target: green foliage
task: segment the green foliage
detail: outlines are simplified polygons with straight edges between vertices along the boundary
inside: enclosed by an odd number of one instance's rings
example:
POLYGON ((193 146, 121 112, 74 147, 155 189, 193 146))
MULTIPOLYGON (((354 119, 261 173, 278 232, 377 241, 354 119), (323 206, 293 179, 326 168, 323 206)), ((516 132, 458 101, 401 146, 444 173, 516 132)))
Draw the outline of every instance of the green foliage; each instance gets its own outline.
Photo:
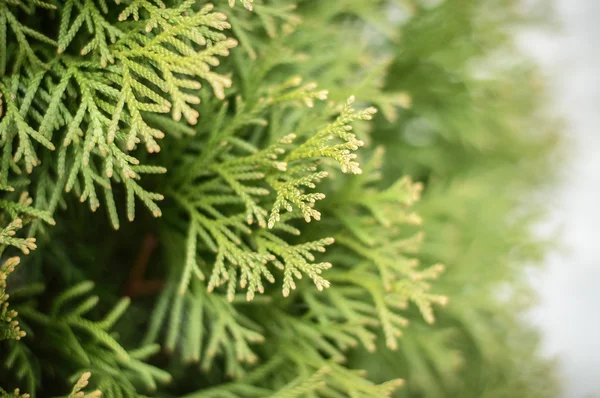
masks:
MULTIPOLYGON (((86 393, 82 390, 88 385, 88 381, 91 375, 89 372, 84 372, 79 378, 75 384, 70 394, 64 397, 67 398, 98 398, 103 394, 98 390, 88 393, 86 393)), ((28 398, 31 396, 28 394, 19 395, 19 389, 16 389, 11 395, 0 388, 0 393, 2 398, 28 398)))
POLYGON ((29 394, 20 394, 20 393, 19 389, 16 389, 12 392, 14 393, 9 393, 4 390, 1 387, 0 390, 0 397, 5 398, 28 398, 29 396, 29 394))
MULTIPOLYGON (((248 287, 247 299, 252 300, 255 293, 264 291, 263 277, 273 283, 274 277, 265 265, 271 262, 285 272, 284 297, 294 285, 292 275, 300 276, 305 272, 321 290, 329 283, 318 275, 330 264, 310 264, 305 261, 313 259, 311 251, 323 251, 325 246, 334 243, 329 238, 293 246, 264 229, 272 229, 281 218, 280 212, 282 208, 290 212, 299 211, 307 222, 320 219, 320 213, 314 207, 317 200, 323 199, 325 195, 317 192, 305 193, 305 188, 314 189, 319 182, 328 175, 326 171, 318 171, 315 161, 326 158, 336 161, 344 172, 361 173, 355 155, 351 152, 363 144, 350 133, 350 121, 370 119, 374 112, 371 108, 358 112, 350 108, 353 100, 349 100, 335 121, 287 151, 285 147, 293 144, 295 134, 286 135, 276 143, 260 150, 247 143, 241 145, 234 135, 247 126, 239 112, 226 125, 238 127, 225 134, 220 130, 224 120, 217 121, 209 133, 208 144, 231 137, 229 141, 204 156, 200 154, 187 157, 183 164, 171 170, 183 183, 173 189, 172 195, 187 213, 190 220, 188 232, 185 264, 179 290, 183 295, 192 274, 205 279, 196 259, 199 249, 215 252, 216 257, 208 285, 209 292, 227 282, 229 299, 233 300, 237 279, 242 287, 248 287), (246 211, 230 213, 235 203, 242 204, 246 211), (198 178, 204 181, 190 187, 189 182, 198 178), (275 192, 275 199, 270 203, 262 198, 268 197, 275 192), (265 207, 271 208, 267 226, 265 207), (248 227, 254 223, 258 224, 259 232, 248 227), (240 150, 251 154, 233 156, 240 150), (329 142, 337 138, 341 143, 329 142), (226 205, 227 213, 220 209, 226 205)), ((242 106, 241 110, 258 119, 268 106, 299 95, 293 91, 257 101, 255 109, 242 106)), ((296 232, 291 226, 283 224, 280 229, 296 232)), ((311 98, 312 94, 301 91, 302 98, 311 98)), ((226 110, 224 105, 221 109, 222 116, 226 110)))
POLYGON ((9 274, 13 272, 15 268, 19 263, 20 259, 17 257, 13 257, 6 260, 0 268, 0 340, 11 339, 18 340, 25 336, 25 332, 20 330, 19 323, 15 319, 18 314, 17 311, 8 309, 9 305, 8 300, 9 296, 6 291, 7 278, 9 274))
POLYGON ((98 390, 93 391, 89 393, 86 393, 82 390, 88 385, 88 381, 91 376, 91 372, 84 372, 79 378, 75 384, 72 391, 66 398, 97 398, 103 394, 98 390))
MULTIPOLYGON (((54 358, 62 358, 67 361, 56 369, 57 373, 69 376, 81 369, 88 369, 94 373, 95 383, 100 390, 112 396, 134 397, 138 387, 149 391, 156 390, 158 382, 165 383, 171 380, 169 373, 142 362, 156 352, 159 347, 150 345, 128 351, 124 349, 110 332, 113 325, 123 315, 129 304, 129 299, 123 299, 99 321, 93 321, 84 316, 95 308, 99 300, 98 296, 85 297, 95 286, 90 282, 82 282, 64 291, 56 297, 47 313, 40 311, 36 296, 43 291, 43 287, 25 289, 15 292, 14 296, 21 302, 15 305, 27 325, 26 330, 33 336, 44 334, 45 338, 54 358)), ((15 342, 11 347, 11 353, 5 365, 13 372, 17 379, 26 379, 33 394, 36 390, 34 386, 40 386, 43 392, 49 386, 39 385, 42 381, 38 375, 39 359, 35 355, 27 340, 15 342)), ((83 388, 85 379, 80 381, 75 388, 83 388)))
POLYGON ((0 245, 12 246, 17 248, 21 250, 25 255, 29 254, 30 250, 36 249, 35 238, 18 238, 14 237, 18 230, 20 230, 23 226, 21 218, 16 218, 9 224, 0 232, 0 245))
MULTIPOLYGON (((231 85, 230 79, 211 71, 211 66, 218 64, 217 56, 225 56, 237 43, 219 32, 230 27, 223 13, 214 12, 209 4, 196 12, 191 12, 192 1, 168 8, 145 1, 131 3, 117 17, 113 17, 104 1, 81 1, 73 0, 60 5, 61 24, 57 39, 59 56, 52 56, 52 60, 44 63, 29 46, 22 45, 19 50, 6 51, 12 70, 0 83, 6 109, 0 125, 0 136, 3 143, 2 186, 11 191, 9 171, 31 173, 40 163, 41 146, 55 153, 50 159, 57 189, 74 190, 82 201, 88 201, 93 212, 100 206, 97 189, 103 190, 112 224, 118 229, 119 223, 113 192, 113 181, 125 185, 128 219, 135 218, 135 196, 158 217, 161 212, 156 204, 163 196, 146 190, 137 182, 143 174, 165 173, 165 168, 139 165, 141 161, 127 153, 143 142, 148 152, 158 152, 160 148, 156 140, 164 137, 164 132, 148 124, 148 115, 170 113, 175 121, 185 117, 187 123, 195 124, 199 114, 190 106, 200 101, 191 91, 201 88, 200 78, 206 81, 213 87, 216 97, 223 98, 225 88, 231 85), (85 41, 78 58, 66 53, 72 43, 85 41), (124 23, 131 16, 137 23, 124 23)), ((57 46, 52 40, 47 40, 49 46, 57 46)), ((7 17, 10 21, 12 14, 7 11, 7 17)))
POLYGON ((0 0, 0 253, 4 264, 0 270, 0 384, 39 396, 107 397, 390 397, 499 396, 554 397, 553 365, 538 356, 536 334, 522 325, 518 318, 529 295, 522 266, 542 259, 543 247, 529 232, 539 207, 529 194, 552 178, 548 161, 557 140, 543 108, 534 72, 511 47, 509 27, 524 20, 517 1, 451 0, 436 2, 378 0, 310 1, 264 0, 220 1, 214 6, 202 0, 65 0, 0 0), (17 251, 27 255, 7 287, 6 278, 18 262, 17 251), (495 63, 497 56, 515 57, 511 65, 495 63), (135 210, 140 201, 152 216, 135 210), (134 223, 120 225, 123 212, 134 223), (509 300, 497 293, 509 289, 509 300))
POLYGON ((421 224, 421 219, 416 214, 407 212, 406 207, 412 205, 419 197, 421 184, 414 184, 407 178, 401 179, 382 192, 368 187, 381 176, 378 169, 383 151, 378 151, 374 156, 364 175, 345 184, 332 200, 331 205, 341 223, 340 232, 334 239, 341 247, 331 255, 331 262, 345 265, 347 269, 331 271, 328 275, 336 288, 321 296, 306 291, 305 298, 312 316, 323 326, 342 322, 370 352, 375 350, 375 335, 368 330, 370 326, 381 325, 388 348, 395 351, 398 347, 397 337, 402 336, 401 328, 408 326, 408 320, 398 315, 398 310, 406 309, 409 302, 414 303, 428 323, 434 323, 432 304, 446 305, 448 299, 444 296, 431 294, 429 280, 435 280, 444 269, 441 263, 419 270, 419 261, 408 256, 418 251, 423 235, 419 232, 406 238, 402 225, 421 224), (385 234, 380 231, 383 225, 385 234))

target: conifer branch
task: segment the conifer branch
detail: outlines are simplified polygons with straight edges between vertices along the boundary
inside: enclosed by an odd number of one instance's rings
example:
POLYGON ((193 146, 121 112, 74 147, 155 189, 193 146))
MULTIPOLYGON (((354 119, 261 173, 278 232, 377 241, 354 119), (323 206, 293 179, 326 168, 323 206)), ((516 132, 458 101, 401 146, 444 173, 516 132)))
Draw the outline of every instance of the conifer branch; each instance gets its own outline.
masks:
POLYGON ((99 390, 95 390, 86 394, 83 390, 88 385, 91 374, 90 372, 83 372, 75 384, 71 392, 66 398, 99 398, 103 393, 99 390))
POLYGON ((38 373, 39 367, 39 363, 33 355, 32 351, 27 347, 23 341, 13 341, 15 340, 9 342, 9 347, 8 354, 4 363, 5 368, 9 369, 12 374, 16 375, 15 379, 23 383, 25 387, 24 391, 30 391, 27 395, 35 398, 35 394, 36 388, 39 384, 38 373))
POLYGON ((67 175, 64 188, 67 192, 74 190, 82 201, 88 201, 92 212, 100 206, 100 196, 104 196, 112 223, 117 229, 119 224, 111 180, 125 185, 127 196, 127 213, 129 220, 135 217, 135 196, 157 217, 161 213, 156 203, 163 196, 146 190, 136 181, 143 173, 165 172, 159 167, 138 166, 139 161, 128 153, 142 142, 150 153, 160 151, 157 141, 164 137, 164 132, 148 124, 147 115, 171 112, 176 121, 183 115, 189 123, 195 123, 199 113, 191 107, 200 100, 190 92, 200 88, 199 77, 209 82, 220 99, 231 83, 228 78, 210 70, 219 63, 218 57, 227 55, 236 42, 219 32, 230 27, 224 14, 212 11, 212 5, 193 13, 190 1, 172 7, 143 1, 130 4, 119 17, 122 21, 133 15, 134 19, 143 18, 145 25, 131 24, 124 31, 114 27, 108 19, 108 7, 104 1, 86 0, 70 0, 59 7, 62 20, 58 38, 59 54, 87 30, 91 37, 81 53, 97 52, 100 62, 84 61, 68 56, 59 56, 42 69, 23 63, 24 52, 15 65, 10 82, 0 82, 0 91, 3 98, 0 137, 3 147, 1 185, 9 189, 8 180, 9 171, 20 172, 21 166, 29 173, 41 162, 39 144, 53 151, 59 142, 62 146, 55 157, 50 158, 60 177, 67 175), (19 101, 18 91, 24 92, 23 102, 19 101), (161 92, 167 93, 168 99, 161 92))
POLYGON ((195 0, 0 0, 0 262, 0 338, 1 384, 34 394, 68 393, 71 398, 173 396, 222 398, 253 397, 389 397, 403 384, 398 369, 411 385, 407 393, 428 396, 488 394, 502 396, 551 396, 547 363, 536 360, 531 336, 518 331, 513 314, 522 306, 501 302, 493 294, 498 283, 516 282, 513 250, 518 247, 518 262, 540 254, 523 248, 531 220, 514 213, 514 196, 497 195, 492 185, 503 184, 519 195, 548 176, 537 173, 548 168, 539 156, 552 146, 549 135, 523 140, 523 128, 540 126, 531 76, 510 66, 500 79, 495 66, 484 79, 471 71, 508 42, 502 23, 517 20, 516 3, 448 0, 414 10, 411 1, 391 1, 231 0, 213 5, 195 0), (134 266, 128 297, 118 300, 120 281, 141 236, 156 235, 156 250, 144 250, 144 273, 134 266), (93 212, 104 206, 109 225, 73 206, 72 195, 87 203, 93 212), (142 216, 116 234, 123 211, 132 221, 141 202, 158 220, 142 216), (367 362, 353 351, 360 345, 373 353, 380 338, 393 355, 378 352, 367 362), (408 172, 427 185, 427 195, 418 208, 425 221, 412 211, 424 185, 398 176, 408 172), (24 268, 5 281, 17 263, 16 252, 27 254, 24 268), (454 302, 437 325, 431 325, 448 298, 454 302), (442 260, 449 265, 447 279, 442 265, 420 265, 442 260), (142 273, 156 283, 141 288, 142 273), (354 94, 367 106, 354 110, 354 94), (138 332, 148 329, 141 344, 138 332), (375 119, 375 106, 384 115, 375 119))
POLYGON ((0 397, 3 398, 30 398, 30 394, 20 394, 20 390, 18 388, 16 389, 11 393, 6 392, 4 389, 0 388, 0 397))
POLYGON ((18 314, 17 311, 8 309, 9 305, 8 300, 9 296, 6 290, 6 280, 9 274, 12 273, 21 260, 17 257, 13 257, 4 261, 4 262, 0 268, 0 340, 10 339, 19 340, 27 334, 24 331, 20 330, 19 323, 16 319, 18 314))
POLYGON ((248 318, 237 311, 231 302, 224 297, 214 293, 210 295, 205 285, 198 281, 193 280, 183 296, 178 289, 179 284, 172 278, 161 295, 152 317, 151 326, 144 340, 148 344, 158 340, 160 330, 164 325, 168 325, 166 329, 165 347, 168 352, 173 352, 176 348, 181 351, 184 362, 199 362, 204 370, 211 369, 217 356, 224 357, 227 373, 233 377, 238 377, 246 372, 240 364, 256 362, 257 357, 249 345, 265 341, 258 326, 248 318))
MULTIPOLYGON (((4 0, 0 2, 0 78, 4 76, 7 72, 7 65, 10 65, 8 55, 8 34, 10 30, 14 36, 9 38, 17 41, 19 47, 18 51, 20 55, 25 57, 34 65, 41 67, 47 66, 39 57, 34 50, 29 42, 29 38, 56 47, 58 42, 21 23, 9 6, 22 5, 19 1, 10 1, 4 0)), ((56 5, 41 1, 31 1, 27 0, 28 5, 32 7, 36 6, 51 9, 55 9, 56 5)))
MULTIPOLYGON (((360 169, 351 152, 363 144, 350 131, 350 123, 356 120, 370 120, 375 111, 372 107, 358 112, 352 109, 353 98, 347 101, 334 121, 291 149, 285 157, 286 148, 294 144, 295 134, 289 134, 262 150, 246 145, 240 146, 234 135, 237 129, 254 122, 256 117, 277 104, 303 99, 312 105, 312 98, 325 99, 326 91, 314 91, 314 85, 299 88, 301 81, 293 79, 271 92, 268 98, 257 102, 254 108, 246 109, 243 104, 240 110, 251 116, 250 120, 233 120, 225 136, 220 137, 224 145, 219 148, 200 164, 184 164, 182 172, 175 170, 175 175, 202 167, 203 173, 199 176, 205 181, 191 190, 169 193, 190 216, 190 226, 188 230, 186 263, 180 284, 180 291, 184 292, 193 273, 203 280, 204 274, 198 267, 196 260, 197 252, 204 248, 215 253, 214 265, 208 283, 208 291, 227 283, 229 300, 233 299, 237 282, 243 288, 247 288, 247 299, 252 300, 256 292, 264 293, 263 278, 272 283, 276 280, 266 266, 270 262, 284 271, 284 296, 294 287, 293 276, 300 277, 301 271, 309 275, 319 289, 330 285, 320 274, 331 265, 327 263, 310 264, 305 261, 314 259, 309 250, 323 251, 325 244, 332 244, 329 239, 292 247, 274 234, 259 231, 267 227, 272 228, 281 220, 280 209, 284 208, 291 213, 297 207, 307 221, 320 219, 320 213, 314 209, 315 202, 324 198, 322 193, 304 193, 305 188, 316 188, 316 184, 329 175, 324 171, 318 171, 314 161, 329 157, 340 163, 343 172, 359 173, 360 169), (245 208, 245 214, 225 215, 220 208, 241 202, 245 208), (277 192, 267 224, 264 203, 272 191, 277 192), (251 235, 252 228, 243 223, 251 224, 258 221, 259 235, 251 235), (238 151, 251 153, 244 156, 230 156, 238 151), (343 144, 328 143, 335 138, 342 140, 343 144)), ((225 106, 222 106, 213 132, 217 131, 223 122, 225 106)))
POLYGON ((36 238, 21 238, 15 237, 16 232, 21 229, 23 225, 21 218, 16 218, 18 219, 13 220, 9 225, 0 231, 0 245, 4 245, 11 246, 15 247, 19 249, 26 255, 32 250, 36 249, 36 238))
POLYGON ((347 333, 353 337, 347 342, 343 333, 338 336, 338 344, 343 347, 354 344, 357 338, 369 351, 375 349, 372 327, 380 325, 383 330, 388 348, 395 350, 398 346, 397 339, 408 324, 408 320, 397 312, 407 308, 409 302, 415 303, 428 323, 434 322, 432 304, 445 305, 448 299, 444 296, 429 293, 430 285, 427 281, 437 279, 444 268, 440 263, 424 269, 418 269, 419 261, 406 256, 417 251, 423 236, 419 233, 409 238, 401 238, 400 224, 420 224, 420 218, 414 214, 406 212, 406 207, 411 205, 419 198, 420 184, 414 184, 407 178, 400 179, 386 190, 378 190, 368 187, 376 182, 379 175, 377 168, 383 155, 383 151, 377 151, 365 169, 366 173, 353 179, 339 192, 332 205, 338 219, 349 233, 341 233, 335 236, 338 248, 344 248, 351 253, 337 252, 330 261, 339 266, 327 275, 336 288, 319 297, 307 291, 303 294, 311 309, 311 314, 319 323, 326 319, 328 323, 339 324, 342 329, 350 328, 347 333), (353 258, 351 265, 345 262, 353 258))
MULTIPOLYGON (((41 312, 36 305, 34 291, 30 292, 26 289, 14 293, 20 299, 16 307, 27 322, 27 330, 42 328, 52 343, 53 350, 56 355, 67 359, 67 367, 60 372, 80 372, 80 368, 87 368, 95 374, 95 386, 107 395, 113 393, 117 396, 133 397, 140 388, 149 391, 156 391, 158 383, 168 383, 172 378, 167 372, 147 364, 142 361, 156 353, 159 347, 155 345, 148 345, 137 350, 127 351, 119 344, 110 330, 128 307, 129 299, 122 299, 102 320, 93 321, 84 316, 95 308, 99 300, 98 296, 85 297, 95 286, 90 282, 82 282, 64 291, 54 300, 48 313, 41 312)), ((33 394, 37 388, 33 382, 38 378, 33 374, 32 365, 26 361, 28 349, 26 340, 11 347, 11 356, 7 367, 21 366, 21 370, 15 369, 16 374, 27 375, 29 391, 33 394)), ((99 396, 97 392, 91 392, 91 397, 99 396)), ((82 392, 73 390, 73 395, 82 392)), ((85 377, 79 381, 88 381, 85 377)))

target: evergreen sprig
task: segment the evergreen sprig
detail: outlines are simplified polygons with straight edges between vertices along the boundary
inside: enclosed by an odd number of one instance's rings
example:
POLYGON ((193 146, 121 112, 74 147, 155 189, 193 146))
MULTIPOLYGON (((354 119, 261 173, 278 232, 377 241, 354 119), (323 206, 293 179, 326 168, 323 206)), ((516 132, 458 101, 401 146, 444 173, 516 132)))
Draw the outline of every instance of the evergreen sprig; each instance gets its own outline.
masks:
POLYGON ((514 315, 523 309, 522 300, 503 301, 496 294, 498 286, 515 285, 514 293, 524 291, 520 264, 539 259, 539 251, 529 232, 532 218, 523 197, 549 175, 544 157, 554 145, 551 134, 540 133, 533 141, 522 130, 544 125, 533 75, 514 65, 489 67, 492 53, 513 53, 506 27, 520 21, 517 1, 451 0, 426 5, 403 1, 232 0, 211 5, 202 0, 64 0, 0 0, 0 262, 0 334, 1 384, 42 396, 62 394, 75 398, 169 396, 202 397, 278 397, 501 396, 552 397, 551 367, 535 355, 535 335, 524 331, 514 315), (145 241, 122 291, 121 286, 141 236, 154 237, 145 241), (74 203, 73 196, 103 214, 96 216, 74 203), (135 216, 140 201, 156 218, 135 216), (118 231, 122 212, 135 222, 118 231), (24 263, 6 284, 21 251, 24 263), (511 192, 510 198, 497 191, 498 183, 511 192))
POLYGON ((20 330, 19 323, 16 319, 18 312, 8 308, 9 306, 8 300, 9 296, 6 290, 7 279, 8 275, 14 271, 15 267, 19 264, 20 260, 18 257, 13 257, 4 261, 4 262, 0 268, 0 340, 13 339, 18 340, 26 335, 25 331, 20 330))
POLYGON ((89 384, 89 380, 91 376, 91 372, 84 372, 78 379, 73 388, 71 392, 66 398, 99 398, 103 393, 99 390, 95 390, 91 392, 87 393, 83 391, 88 384, 89 384))
MULTIPOLYGON (((142 361, 157 352, 159 346, 149 345, 133 350, 125 350, 110 332, 113 325, 123 315, 129 304, 129 300, 123 299, 99 321, 93 321, 84 316, 95 308, 99 300, 98 296, 85 296, 93 289, 94 284, 90 282, 82 282, 66 290, 56 297, 47 313, 39 310, 36 297, 44 288, 17 290, 13 296, 20 302, 16 306, 27 325, 26 329, 35 335, 42 331, 51 342, 55 356, 69 359, 65 367, 59 370, 62 374, 88 369, 94 373, 95 384, 99 390, 110 396, 137 397, 138 388, 155 391, 158 383, 168 383, 172 377, 166 372, 142 361)), ((33 394, 41 381, 37 377, 35 369, 38 365, 39 358, 33 357, 27 341, 22 340, 14 343, 6 365, 14 371, 18 379, 27 378, 29 387, 33 394)))
POLYGON ((156 203, 164 197, 160 194, 147 191, 137 181, 143 173, 165 173, 164 168, 139 165, 139 160, 128 153, 142 142, 150 153, 161 150, 156 140, 164 138, 164 132, 148 124, 147 115, 171 112, 174 120, 184 117, 191 124, 197 123, 198 113, 191 106, 200 100, 190 92, 200 88, 199 78, 208 81, 218 98, 225 96, 223 90, 232 84, 228 78, 211 71, 212 66, 218 65, 218 56, 226 56, 237 43, 219 32, 230 27, 224 14, 212 11, 210 4, 195 13, 191 9, 193 2, 188 1, 173 7, 147 2, 134 2, 124 9, 118 19, 122 21, 132 15, 135 20, 140 19, 139 9, 143 10, 141 23, 126 25, 126 30, 116 29, 107 18, 111 15, 105 2, 69 0, 59 8, 62 19, 58 40, 58 53, 63 53, 84 25, 93 37, 81 51, 81 55, 98 51, 100 62, 66 55, 55 58, 41 67, 38 63, 27 62, 21 53, 10 53, 15 61, 11 75, 0 81, 4 113, 0 126, 0 139, 3 144, 2 171, 2 185, 9 189, 9 170, 19 173, 22 167, 29 173, 41 162, 37 143, 57 154, 50 161, 66 191, 74 190, 82 201, 88 201, 93 212, 100 204, 98 189, 103 190, 112 224, 118 229, 119 224, 111 180, 125 185, 128 219, 134 219, 136 196, 156 216, 162 214, 156 203))
POLYGON ((279 104, 300 100, 324 99, 326 92, 315 90, 313 85, 301 87, 301 81, 292 79, 252 105, 239 101, 238 114, 229 122, 224 134, 222 130, 227 108, 222 105, 210 133, 207 145, 215 150, 203 153, 197 157, 192 157, 173 170, 175 176, 182 181, 181 188, 174 188, 170 194, 188 214, 189 222, 185 265, 179 289, 184 294, 192 274, 204 280, 204 273, 199 267, 196 259, 198 251, 207 249, 215 253, 215 259, 208 285, 208 291, 227 283, 230 301, 234 296, 237 282, 243 288, 247 288, 247 299, 252 300, 256 292, 264 292, 263 278, 274 283, 274 277, 265 264, 272 262, 285 271, 284 295, 288 294, 293 285, 292 274, 299 276, 301 271, 306 272, 320 289, 329 285, 320 275, 328 264, 308 264, 303 258, 312 259, 311 251, 322 251, 330 239, 292 247, 275 235, 263 232, 253 237, 250 226, 257 220, 259 230, 274 227, 280 216, 281 207, 291 211, 297 206, 307 222, 321 215, 314 207, 316 201, 325 198, 322 193, 304 193, 305 188, 313 189, 319 181, 327 176, 327 171, 317 171, 316 162, 329 158, 339 163, 343 172, 360 173, 353 151, 364 144, 350 132, 350 123, 356 120, 369 120, 375 112, 373 108, 357 111, 352 110, 353 97, 344 105, 337 119, 290 149, 285 148, 294 145, 295 134, 289 134, 262 150, 241 142, 235 135, 244 132, 243 128, 256 123, 260 116, 279 104), (245 213, 223 213, 224 206, 239 204, 245 206, 245 213), (265 201, 273 191, 277 196, 271 205, 265 201), (188 182, 199 178, 203 179, 190 190, 188 182), (272 208, 267 225, 265 206, 272 208), (329 143, 336 138, 343 143, 329 143), (222 144, 216 147, 216 136, 222 144), (238 152, 251 154, 233 156, 238 152), (260 250, 252 250, 255 245, 260 250))
POLYGON ((28 394, 20 394, 20 390, 16 389, 11 393, 6 392, 6 391, 1 388, 0 389, 0 397, 3 398, 28 398, 31 396, 28 394))
POLYGON ((243 363, 254 364, 258 358, 249 344, 264 342, 264 338, 258 325, 235 309, 226 298, 214 293, 210 294, 201 282, 193 280, 184 296, 177 290, 178 284, 172 280, 160 296, 151 321, 151 326, 143 342, 149 344, 159 340, 164 341, 164 347, 169 352, 180 351, 181 359, 187 363, 199 363, 204 370, 213 368, 216 356, 224 356, 227 374, 235 378, 245 373, 243 363), (163 338, 159 336, 163 323, 168 325, 163 338))

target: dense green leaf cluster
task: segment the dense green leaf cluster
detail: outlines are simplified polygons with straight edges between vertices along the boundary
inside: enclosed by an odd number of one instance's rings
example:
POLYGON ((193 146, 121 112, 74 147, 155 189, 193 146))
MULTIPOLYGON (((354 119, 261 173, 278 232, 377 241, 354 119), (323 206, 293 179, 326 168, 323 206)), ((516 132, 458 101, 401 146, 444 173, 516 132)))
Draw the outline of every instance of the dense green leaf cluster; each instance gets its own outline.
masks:
POLYGON ((33 396, 106 397, 353 397, 418 396, 545 397, 557 394, 552 365, 537 354, 537 337, 519 319, 529 296, 523 267, 541 258, 544 246, 529 231, 539 207, 530 193, 552 178, 549 160, 557 141, 533 71, 511 45, 510 27, 526 21, 521 2, 476 0, 346 0, 340 1, 218 0, 214 5, 202 0, 0 0, 0 262, 0 386, 33 396), (135 211, 139 201, 150 211, 135 211), (507 56, 513 63, 496 62, 507 56))

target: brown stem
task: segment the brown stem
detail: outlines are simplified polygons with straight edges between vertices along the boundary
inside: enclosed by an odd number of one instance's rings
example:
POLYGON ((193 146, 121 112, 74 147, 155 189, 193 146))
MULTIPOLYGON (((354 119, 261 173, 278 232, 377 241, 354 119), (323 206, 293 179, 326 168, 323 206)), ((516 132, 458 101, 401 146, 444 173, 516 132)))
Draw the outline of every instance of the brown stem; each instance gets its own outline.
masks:
POLYGON ((164 287, 164 281, 160 280, 144 280, 144 275, 151 256, 159 242, 154 235, 150 233, 148 233, 143 240, 142 245, 134 265, 131 269, 128 281, 124 287, 123 292, 124 295, 130 297, 135 297, 149 295, 158 293, 164 287))

